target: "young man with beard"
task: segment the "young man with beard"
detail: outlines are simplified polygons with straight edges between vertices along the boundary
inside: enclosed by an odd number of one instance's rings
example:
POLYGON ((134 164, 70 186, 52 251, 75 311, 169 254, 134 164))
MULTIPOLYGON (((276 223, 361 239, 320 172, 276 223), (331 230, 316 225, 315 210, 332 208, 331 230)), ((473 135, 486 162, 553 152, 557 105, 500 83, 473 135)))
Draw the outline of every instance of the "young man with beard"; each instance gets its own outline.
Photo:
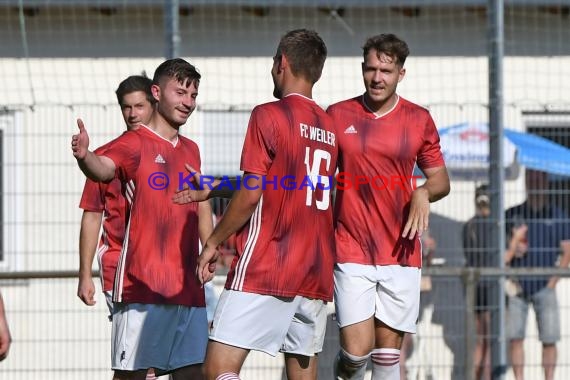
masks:
POLYGON ((449 179, 440 148, 438 134, 432 118, 427 110, 401 97, 396 93, 397 85, 405 76, 404 63, 409 53, 408 45, 393 34, 382 34, 368 39, 363 48, 362 72, 365 88, 365 94, 331 105, 327 111, 334 119, 339 145, 339 171, 368 179, 365 183, 346 185, 339 178, 335 207, 337 263, 334 270, 336 315, 340 329, 341 349, 335 363, 336 379, 363 379, 368 358, 372 355, 373 369, 372 379, 400 380, 399 362, 402 339, 405 332, 415 333, 418 316, 422 259, 420 236, 428 228, 429 204, 446 196, 449 191, 449 179), (417 164, 426 176, 426 183, 414 189, 413 170, 417 164))
POLYGON ((200 75, 194 66, 181 59, 172 59, 164 62, 156 69, 153 80, 152 93, 157 102, 157 107, 148 125, 126 133, 112 142, 101 156, 88 151, 89 139, 82 121, 78 119, 79 133, 72 138, 72 150, 80 168, 89 179, 103 182, 112 180, 116 173, 125 188, 125 197, 129 205, 129 216, 124 246, 118 265, 113 292, 114 309, 112 338, 112 367, 115 371, 115 379, 144 379, 149 368, 154 368, 160 373, 171 372, 174 379, 200 379, 207 341, 208 327, 203 289, 193 274, 196 267, 198 255, 198 238, 204 240, 212 231, 211 209, 208 202, 178 206, 170 204, 171 195, 177 186, 176 180, 187 162, 200 167, 200 157, 198 145, 178 133, 196 107, 200 75))
MULTIPOLYGON (((95 305, 95 286, 92 276, 92 268, 93 260, 96 253, 99 266, 101 285, 109 312, 109 320, 112 320, 113 309, 112 292, 116 269, 123 243, 126 225, 127 204, 122 192, 121 181, 115 177, 110 183, 100 183, 87 179, 84 188, 79 207, 84 210, 82 216, 79 243, 80 262, 77 295, 86 305, 91 306, 95 305), (103 231, 99 239, 101 227, 103 231)), ((116 91, 117 99, 128 131, 138 129, 141 124, 147 125, 152 115, 156 101, 153 97, 151 91, 152 80, 143 75, 133 75, 122 81, 116 91)), ((146 380, 155 379, 154 370, 150 369, 146 380)), ((103 153, 105 145, 94 152, 103 153)))

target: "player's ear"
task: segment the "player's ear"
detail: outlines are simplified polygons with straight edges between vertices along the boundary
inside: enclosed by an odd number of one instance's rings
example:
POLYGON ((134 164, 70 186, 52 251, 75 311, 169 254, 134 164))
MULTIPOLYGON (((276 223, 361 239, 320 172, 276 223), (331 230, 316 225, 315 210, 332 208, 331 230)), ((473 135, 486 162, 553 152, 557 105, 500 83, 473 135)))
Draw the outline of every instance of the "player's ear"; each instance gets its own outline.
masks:
POLYGON ((282 71, 289 66, 287 57, 283 54, 281 54, 278 64, 278 67, 279 71, 282 71))
POLYGON ((151 87, 151 92, 154 98, 157 102, 160 100, 160 88, 158 85, 154 84, 151 87))
POLYGON ((402 81, 406 73, 406 70, 403 66, 401 69, 400 67, 399 73, 398 82, 402 81))

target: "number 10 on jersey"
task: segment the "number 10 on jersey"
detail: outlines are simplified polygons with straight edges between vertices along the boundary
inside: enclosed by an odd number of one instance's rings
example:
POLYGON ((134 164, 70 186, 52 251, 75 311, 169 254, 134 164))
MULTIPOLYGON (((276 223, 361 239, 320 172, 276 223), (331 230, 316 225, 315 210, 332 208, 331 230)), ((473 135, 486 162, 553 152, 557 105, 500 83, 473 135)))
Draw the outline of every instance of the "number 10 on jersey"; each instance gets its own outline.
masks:
POLYGON ((307 176, 313 186, 307 186, 306 202, 306 206, 311 206, 313 202, 313 194, 316 189, 320 187, 322 190, 322 199, 315 199, 317 209, 322 210, 327 210, 330 205, 330 187, 331 189, 330 177, 325 173, 320 175, 319 171, 322 161, 325 161, 326 168, 327 172, 330 168, 331 160, 331 154, 327 151, 319 149, 315 149, 311 155, 311 147, 306 147, 306 152, 304 161, 307 172, 307 176), (312 163, 311 161, 311 157, 312 155, 312 163))

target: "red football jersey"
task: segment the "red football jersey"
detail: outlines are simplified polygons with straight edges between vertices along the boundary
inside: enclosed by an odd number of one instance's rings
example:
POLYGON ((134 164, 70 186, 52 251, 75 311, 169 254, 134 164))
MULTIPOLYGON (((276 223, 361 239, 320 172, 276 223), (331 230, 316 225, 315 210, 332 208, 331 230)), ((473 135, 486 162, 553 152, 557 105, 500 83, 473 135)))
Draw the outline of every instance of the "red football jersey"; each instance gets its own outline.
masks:
POLYGON ((125 188, 125 197, 129 206, 129 216, 124 245, 118 264, 113 295, 114 302, 159 304, 172 304, 205 307, 204 293, 195 275, 199 244, 197 204, 177 205, 172 202, 173 194, 187 174, 184 164, 186 163, 199 170, 201 161, 198 147, 194 142, 182 136, 174 143, 163 138, 146 126, 141 126, 138 130, 128 132, 116 139, 104 154, 115 162, 117 173, 125 188))
POLYGON ((327 111, 332 116, 337 130, 339 149, 339 169, 335 210, 337 262, 373 265, 396 265, 421 267, 421 248, 419 238, 411 240, 400 237, 407 220, 412 192, 415 185, 413 173, 416 164, 422 169, 443 166, 444 162, 439 143, 439 136, 433 120, 427 110, 400 97, 393 109, 385 114, 378 116, 363 103, 363 95, 330 106, 327 111))
POLYGON ((97 250, 97 258, 99 265, 101 282, 103 291, 112 291, 117 264, 121 251, 125 232, 127 207, 126 202, 121 193, 121 183, 117 178, 108 183, 98 183, 88 179, 86 180, 79 207, 86 211, 99 212, 103 213, 102 227, 102 231, 97 250))
POLYGON ((337 158, 337 142, 332 120, 313 100, 297 94, 292 94, 279 101, 257 106, 252 112, 242 152, 241 169, 245 172, 266 176, 261 199, 250 220, 237 234, 237 253, 228 276, 226 287, 230 289, 277 296, 292 297, 299 295, 317 299, 332 300, 334 255, 335 251, 332 218, 331 189, 337 158))

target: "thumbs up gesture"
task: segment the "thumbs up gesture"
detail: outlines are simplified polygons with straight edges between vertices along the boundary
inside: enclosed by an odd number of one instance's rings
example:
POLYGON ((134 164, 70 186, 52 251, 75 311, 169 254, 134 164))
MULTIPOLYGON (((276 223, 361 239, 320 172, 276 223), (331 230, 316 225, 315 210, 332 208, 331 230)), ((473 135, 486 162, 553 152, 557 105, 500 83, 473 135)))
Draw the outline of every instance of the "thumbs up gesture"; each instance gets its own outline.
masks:
POLYGON ((72 150, 74 157, 78 160, 83 160, 87 154, 89 145, 89 137, 84 125, 83 121, 81 119, 77 119, 77 124, 79 129, 79 133, 72 136, 71 145, 72 150))

